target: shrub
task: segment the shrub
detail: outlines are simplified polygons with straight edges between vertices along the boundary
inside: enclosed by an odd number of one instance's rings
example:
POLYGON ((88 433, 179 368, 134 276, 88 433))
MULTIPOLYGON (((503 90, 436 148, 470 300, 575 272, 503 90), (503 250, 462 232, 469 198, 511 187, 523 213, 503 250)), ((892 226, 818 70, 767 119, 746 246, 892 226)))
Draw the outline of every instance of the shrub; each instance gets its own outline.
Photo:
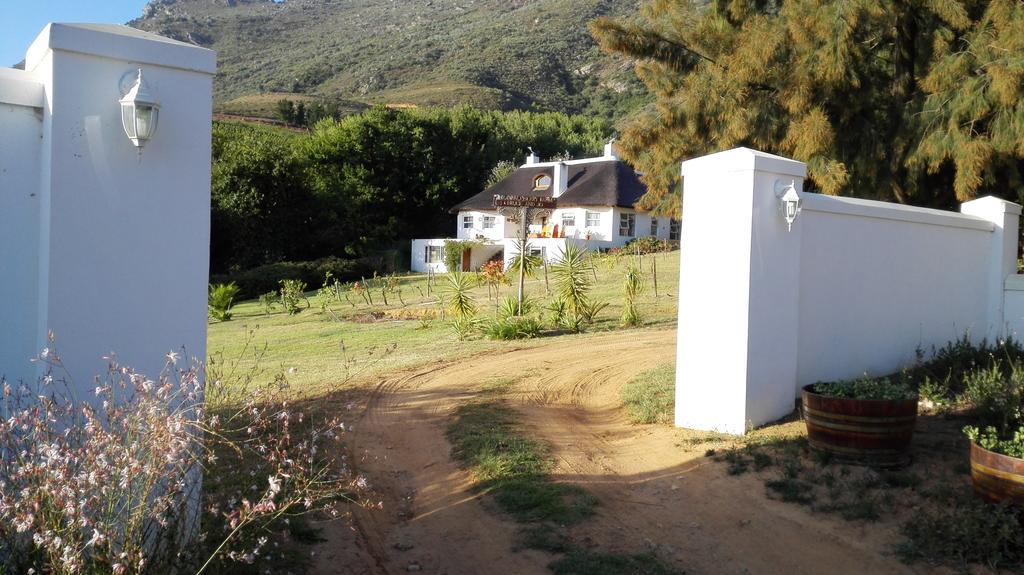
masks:
POLYGON ((239 288, 239 297, 245 299, 255 298, 264 293, 278 290, 280 280, 285 279, 301 280, 308 285, 321 285, 329 272, 333 278, 343 282, 356 280, 373 272, 366 265, 356 260, 347 260, 334 257, 329 257, 311 261, 295 262, 282 262, 264 265, 244 271, 213 275, 210 280, 215 283, 235 283, 239 288))
POLYGON ((894 381, 888 378, 873 378, 863 377, 856 379, 824 383, 820 382, 813 385, 812 392, 819 394, 839 398, 869 400, 905 400, 917 398, 917 392, 903 382, 894 381))
POLYGON ((538 337, 541 332, 541 325, 537 320, 531 317, 513 316, 499 317, 484 324, 484 333, 489 339, 506 340, 524 339, 538 337))
POLYGON ((508 296, 502 302, 497 311, 497 316, 501 319, 517 316, 526 316, 533 312, 535 305, 534 301, 529 297, 524 295, 521 311, 519 308, 518 298, 514 296, 508 296))
POLYGON ((668 251, 678 247, 678 242, 673 243, 667 240, 661 240, 653 236, 643 236, 631 240, 625 244, 620 253, 627 254, 634 254, 638 252, 641 254, 648 254, 668 251))
POLYGON ((1005 368, 995 363, 986 368, 967 373, 964 377, 965 389, 963 399, 973 407, 975 414, 983 425, 994 426, 1004 437, 1022 424, 1022 407, 1024 407, 1024 363, 1015 361, 1005 368))
POLYGON ((209 316, 223 322, 231 319, 232 315, 231 310, 234 304, 234 298, 239 294, 239 289, 237 285, 232 282, 227 284, 212 284, 209 286, 208 305, 209 316))
POLYGON ((265 315, 271 315, 273 308, 277 303, 279 299, 279 294, 275 291, 272 291, 259 295, 259 302, 263 307, 265 315))
POLYGON ((305 300, 307 309, 310 306, 304 295, 306 287, 305 281, 297 280, 280 280, 280 301, 287 312, 291 315, 297 314, 303 309, 300 302, 305 300))
POLYGON ((201 572, 217 563, 254 562, 267 542, 265 535, 274 522, 286 515, 299 514, 345 493, 344 475, 314 454, 344 430, 337 420, 310 428, 308 438, 297 430, 304 417, 283 401, 283 376, 272 386, 248 389, 256 371, 226 382, 214 368, 204 374, 198 364, 178 367, 179 354, 169 353, 164 371, 154 380, 110 359, 107 374, 96 379, 95 398, 79 401, 60 377, 64 366, 51 346, 37 358, 47 371, 35 384, 3 385, 3 410, 9 417, 0 428, 0 534, 0 571, 7 573, 142 573, 201 572), (218 464, 229 473, 243 462, 249 471, 243 480, 250 489, 247 498, 205 489, 199 505, 199 470, 222 456, 228 460, 218 464))

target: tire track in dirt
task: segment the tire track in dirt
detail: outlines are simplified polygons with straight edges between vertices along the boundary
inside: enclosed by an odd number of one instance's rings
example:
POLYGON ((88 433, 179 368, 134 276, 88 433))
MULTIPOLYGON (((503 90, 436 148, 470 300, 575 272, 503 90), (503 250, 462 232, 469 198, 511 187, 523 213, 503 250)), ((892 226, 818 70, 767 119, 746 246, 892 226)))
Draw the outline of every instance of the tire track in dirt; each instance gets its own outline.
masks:
POLYGON ((489 509, 472 491, 472 478, 452 461, 444 431, 455 408, 476 396, 483 382, 505 377, 522 379, 505 397, 520 414, 527 433, 550 442, 557 464, 555 480, 582 484, 601 501, 597 516, 572 529, 575 539, 598 550, 631 553, 650 551, 688 573, 819 573, 826 569, 832 574, 926 572, 904 566, 888 554, 887 543, 895 540, 895 525, 851 523, 765 498, 763 483, 754 476, 728 477, 720 465, 707 465, 702 453, 679 446, 684 433, 668 426, 630 426, 618 399, 623 384, 640 372, 675 360, 675 331, 649 329, 560 338, 501 350, 392 375, 376 387, 349 441, 358 469, 367 475, 382 504, 381 509, 362 509, 356 515, 361 549, 373 557, 372 563, 331 543, 318 561, 319 573, 351 573, 341 565, 363 561, 367 573, 405 573, 413 564, 426 573, 545 573, 553 555, 531 550, 512 551, 516 524, 489 509))

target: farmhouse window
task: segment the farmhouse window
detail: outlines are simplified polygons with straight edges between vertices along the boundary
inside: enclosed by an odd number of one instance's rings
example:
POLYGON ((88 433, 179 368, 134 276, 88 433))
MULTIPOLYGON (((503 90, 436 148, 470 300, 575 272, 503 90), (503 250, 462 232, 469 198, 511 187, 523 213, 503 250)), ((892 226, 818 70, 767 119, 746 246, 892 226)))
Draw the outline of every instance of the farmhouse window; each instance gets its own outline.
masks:
POLYGON ((657 236, 658 232, 659 223, 657 218, 652 217, 650 227, 650 236, 657 236))
POLYGON ((627 213, 622 213, 620 216, 620 222, 619 235, 622 237, 633 237, 635 234, 635 214, 627 213))
POLYGON ((492 229, 496 227, 496 216, 483 216, 483 220, 482 229, 492 229))
POLYGON ((601 223, 601 216, 600 212, 595 212, 587 211, 585 218, 586 227, 600 227, 601 223))
POLYGON ((541 258, 541 262, 546 262, 546 247, 543 246, 539 247, 529 246, 529 256, 541 258))
POLYGON ((474 218, 470 215, 465 215, 467 216, 463 216, 462 225, 462 229, 473 229, 474 218))
POLYGON ((537 176, 534 180, 534 190, 542 190, 547 189, 551 186, 552 178, 545 174, 537 176))
POLYGON ((561 224, 563 229, 570 227, 575 227, 575 215, 571 213, 563 213, 561 217, 561 224))
POLYGON ((669 239, 676 241, 680 239, 680 221, 671 218, 670 222, 670 226, 669 239))
POLYGON ((429 245, 425 247, 425 263, 430 264, 441 263, 444 259, 444 247, 439 245, 429 245))

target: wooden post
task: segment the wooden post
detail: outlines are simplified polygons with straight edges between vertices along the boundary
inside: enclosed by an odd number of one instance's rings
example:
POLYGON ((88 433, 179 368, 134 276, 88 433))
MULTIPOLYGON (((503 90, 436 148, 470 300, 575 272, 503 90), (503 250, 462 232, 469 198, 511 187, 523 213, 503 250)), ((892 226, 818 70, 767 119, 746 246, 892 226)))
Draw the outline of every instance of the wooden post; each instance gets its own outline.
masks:
POLYGON ((657 299, 658 296, 658 287, 657 272, 657 268, 656 264, 657 260, 656 253, 652 260, 652 268, 653 286, 654 294, 657 299))
MULTIPOLYGON (((544 275, 545 287, 546 295, 550 295, 549 281, 548 278, 547 262, 545 260, 543 263, 544 275)), ((564 249, 563 252, 564 254, 564 249)))

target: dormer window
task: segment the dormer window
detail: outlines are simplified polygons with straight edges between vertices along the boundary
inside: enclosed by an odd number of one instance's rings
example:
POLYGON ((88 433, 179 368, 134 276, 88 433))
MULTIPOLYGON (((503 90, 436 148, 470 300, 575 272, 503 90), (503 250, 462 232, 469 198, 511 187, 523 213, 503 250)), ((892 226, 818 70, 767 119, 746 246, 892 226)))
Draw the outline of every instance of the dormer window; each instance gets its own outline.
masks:
POLYGON ((552 177, 546 174, 542 174, 534 177, 534 183, 533 190, 545 190, 551 187, 552 181, 552 177))

